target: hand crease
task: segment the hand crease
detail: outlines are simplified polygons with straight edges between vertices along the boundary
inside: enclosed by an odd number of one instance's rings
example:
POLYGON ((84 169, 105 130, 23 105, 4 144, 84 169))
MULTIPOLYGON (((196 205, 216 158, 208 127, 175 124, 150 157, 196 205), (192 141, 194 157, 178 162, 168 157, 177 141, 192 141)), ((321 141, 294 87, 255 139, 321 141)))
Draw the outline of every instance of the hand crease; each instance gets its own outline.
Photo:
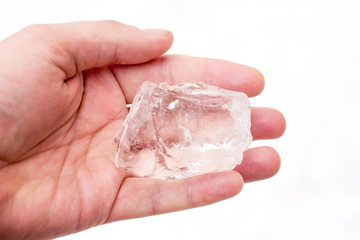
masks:
POLYGON ((120 183, 117 191, 115 195, 114 196, 111 206, 107 214, 107 216, 104 222, 102 222, 102 224, 107 223, 109 223, 109 219, 112 213, 117 202, 118 198, 120 195, 123 185, 127 179, 128 177, 129 176, 125 176, 120 183))

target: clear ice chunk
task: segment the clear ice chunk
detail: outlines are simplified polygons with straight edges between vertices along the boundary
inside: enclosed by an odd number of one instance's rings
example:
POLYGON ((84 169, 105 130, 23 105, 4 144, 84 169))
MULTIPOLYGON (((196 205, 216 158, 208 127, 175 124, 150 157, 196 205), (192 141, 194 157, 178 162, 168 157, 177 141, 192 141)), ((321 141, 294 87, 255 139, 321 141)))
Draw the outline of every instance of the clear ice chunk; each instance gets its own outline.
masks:
POLYGON ((120 131, 115 139, 117 150, 115 158, 116 165, 122 169, 136 176, 170 180, 188 177, 205 173, 231 170, 242 161, 243 153, 248 147, 253 139, 250 130, 250 104, 246 94, 239 92, 227 90, 201 82, 195 83, 182 83, 172 86, 165 83, 158 84, 147 81, 142 84, 134 98, 130 111, 126 118, 120 131))

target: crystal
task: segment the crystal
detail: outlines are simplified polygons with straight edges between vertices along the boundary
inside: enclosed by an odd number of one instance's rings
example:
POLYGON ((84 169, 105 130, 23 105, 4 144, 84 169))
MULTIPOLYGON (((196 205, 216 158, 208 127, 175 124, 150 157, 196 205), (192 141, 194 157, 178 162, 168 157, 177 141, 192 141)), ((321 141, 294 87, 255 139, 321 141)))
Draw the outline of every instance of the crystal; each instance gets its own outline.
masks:
POLYGON ((193 83, 182 83, 172 86, 165 83, 158 84, 147 81, 142 84, 134 98, 131 108, 115 141, 117 150, 115 158, 116 165, 122 169, 136 176, 170 180, 188 177, 205 173, 231 170, 242 161, 243 153, 248 147, 253 139, 250 130, 250 103, 245 93, 227 90, 201 82, 193 83))

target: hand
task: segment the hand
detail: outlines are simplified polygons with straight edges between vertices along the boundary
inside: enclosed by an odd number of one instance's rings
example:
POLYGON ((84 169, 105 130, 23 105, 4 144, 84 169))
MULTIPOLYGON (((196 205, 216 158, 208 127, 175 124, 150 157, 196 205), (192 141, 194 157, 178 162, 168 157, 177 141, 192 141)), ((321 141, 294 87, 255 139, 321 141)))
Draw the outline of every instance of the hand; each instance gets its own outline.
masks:
MULTIPOLYGON (((171 46, 173 37, 170 32, 153 30, 143 31, 133 27, 114 22, 88 22, 54 25, 40 25, 28 27, 0 43, 0 238, 51 238, 83 230, 98 225, 114 221, 163 213, 201 206, 234 196, 242 189, 243 183, 270 177, 276 173, 280 164, 279 156, 273 148, 263 147, 248 150, 244 155, 243 163, 233 171, 208 174, 182 180, 166 181, 129 177, 126 173, 115 167, 110 156, 113 149, 113 138, 120 128, 127 113, 126 103, 130 103, 139 85, 146 80, 175 83, 183 81, 203 81, 229 89, 243 91, 253 97, 262 91, 264 84, 263 76, 255 69, 229 62, 180 56, 161 56, 171 46)), ((252 108, 252 132, 254 139, 278 138, 286 128, 284 118, 278 111, 267 108, 252 108)))

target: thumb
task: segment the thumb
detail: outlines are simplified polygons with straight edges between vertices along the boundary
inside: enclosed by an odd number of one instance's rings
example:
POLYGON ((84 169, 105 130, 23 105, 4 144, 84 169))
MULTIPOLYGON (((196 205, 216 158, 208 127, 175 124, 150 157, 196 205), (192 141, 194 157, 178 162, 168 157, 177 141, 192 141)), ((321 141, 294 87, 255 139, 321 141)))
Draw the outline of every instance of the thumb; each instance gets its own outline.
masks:
POLYGON ((173 40, 173 36, 171 32, 166 30, 141 30, 133 26, 123 24, 113 21, 102 21, 98 22, 78 22, 62 24, 40 25, 31 26, 24 31, 30 31, 31 35, 39 40, 38 42, 43 44, 49 52, 49 60, 66 73, 66 77, 72 77, 77 72, 96 67, 100 67, 113 64, 136 64, 146 62, 163 54, 171 47, 173 40))

